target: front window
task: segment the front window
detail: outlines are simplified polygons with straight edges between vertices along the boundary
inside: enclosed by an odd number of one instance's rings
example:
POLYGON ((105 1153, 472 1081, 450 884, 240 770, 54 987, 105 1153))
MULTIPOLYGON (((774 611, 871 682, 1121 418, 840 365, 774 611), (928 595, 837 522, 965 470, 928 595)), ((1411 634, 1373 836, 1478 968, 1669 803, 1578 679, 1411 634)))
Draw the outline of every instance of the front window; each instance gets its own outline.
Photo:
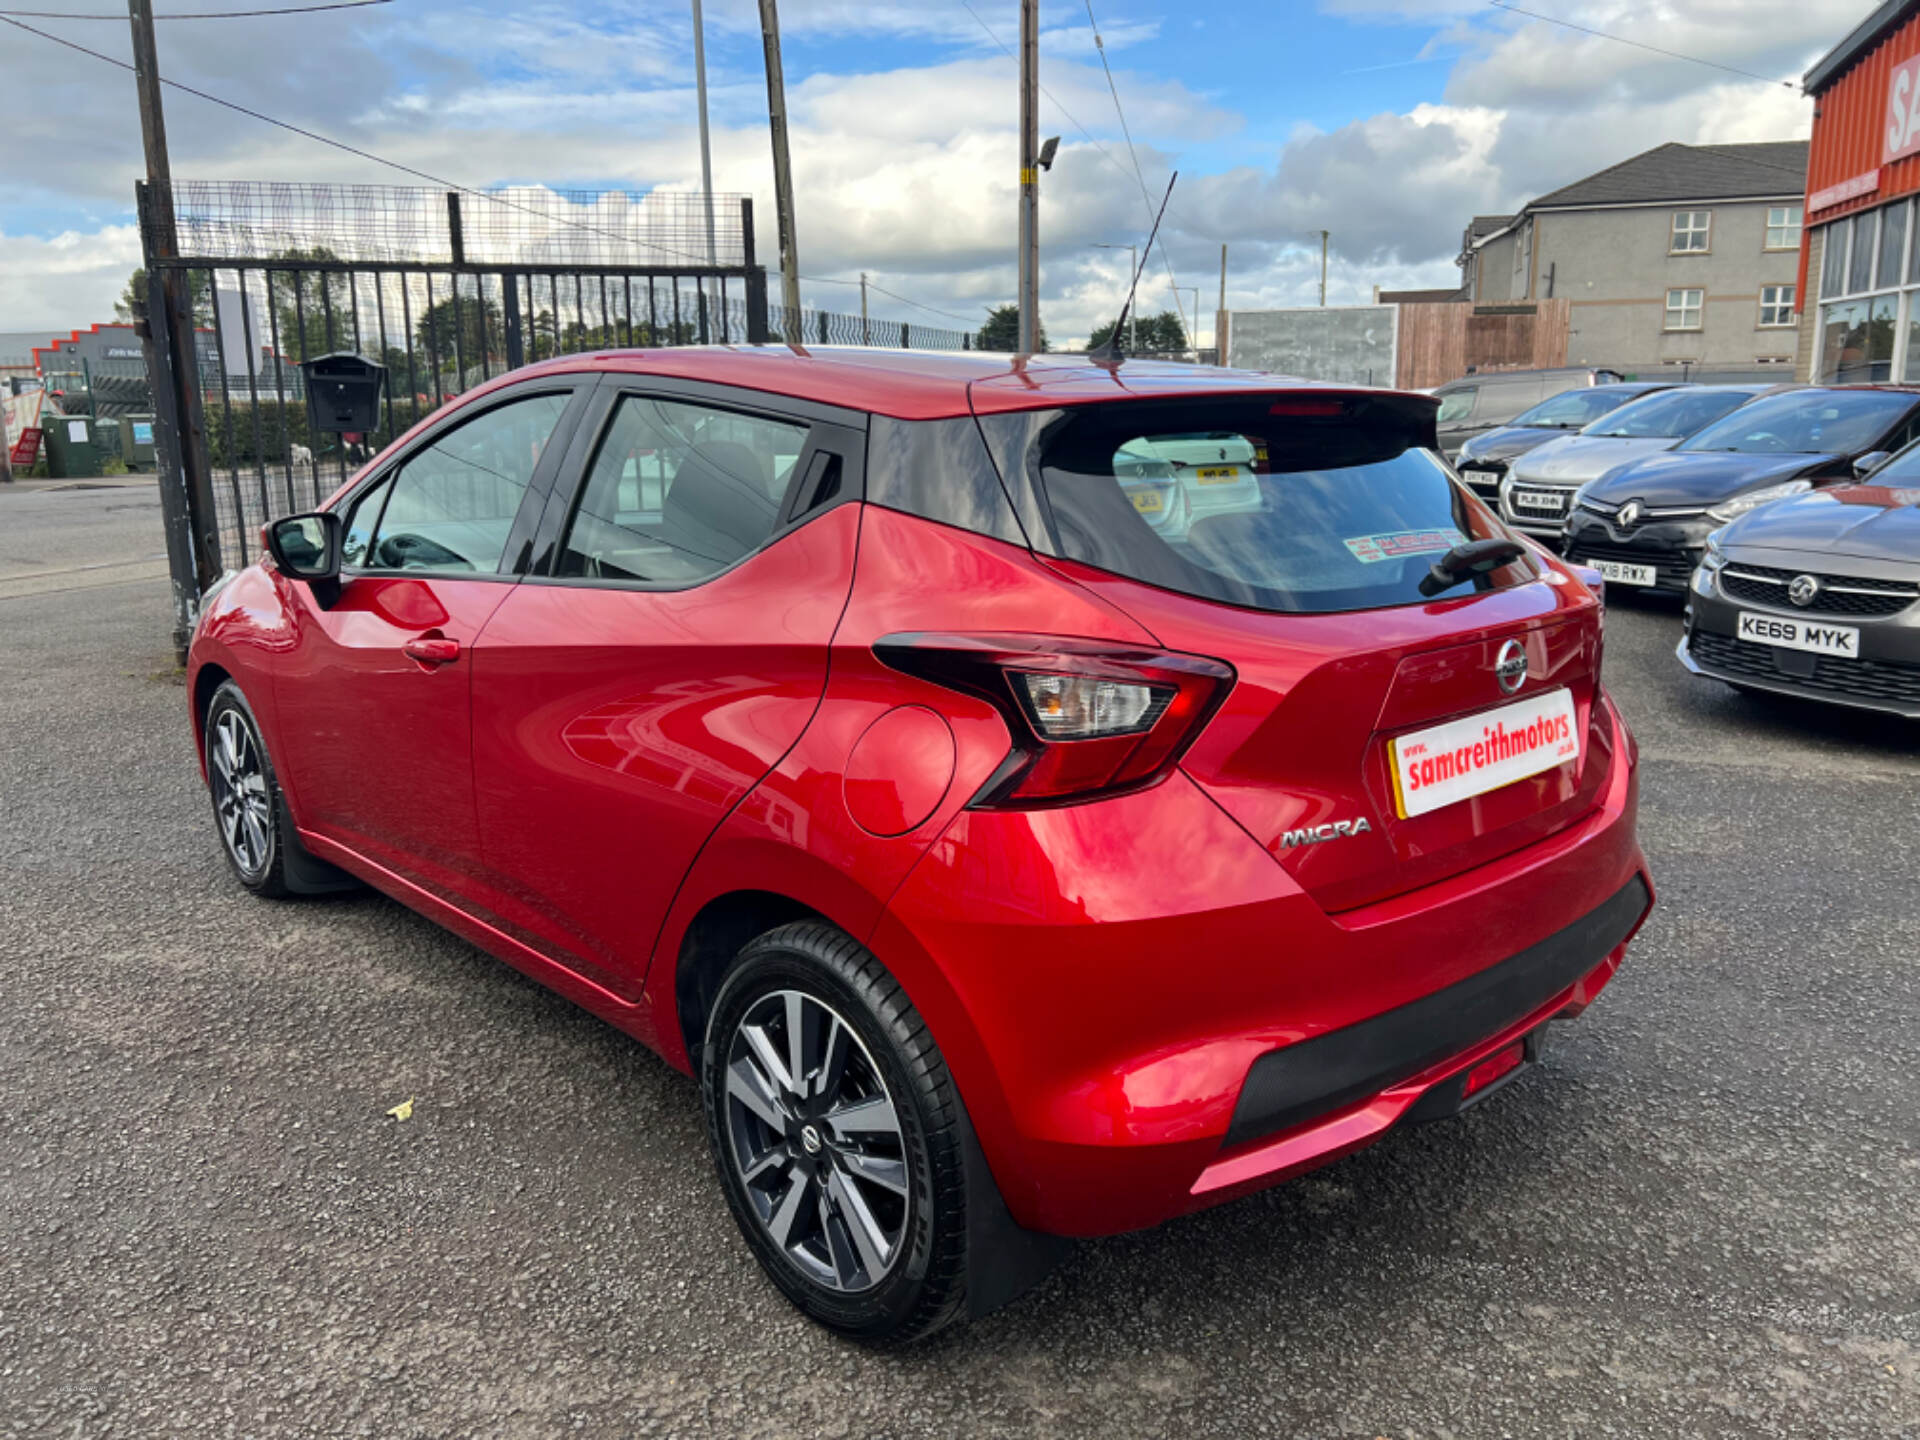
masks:
POLYGON ((1701 288, 1669 289, 1666 299, 1666 330, 1671 331, 1689 331, 1701 329, 1704 293, 1701 288))
POLYGON ((1684 387, 1653 394, 1623 407, 1586 429, 1584 435, 1622 438, 1677 438, 1691 435, 1752 399, 1751 392, 1684 387))
POLYGON ((1762 287, 1760 294, 1760 314, 1759 323, 1762 328, 1790 327, 1795 323, 1793 314, 1795 290, 1794 285, 1771 285, 1762 287))
POLYGON ((1515 426, 1533 428, 1581 429, 1622 405, 1631 396, 1615 390, 1586 388, 1563 392, 1544 401, 1524 412, 1511 423, 1515 426))
POLYGON ((1420 604, 1528 582, 1538 573, 1524 557, 1477 579, 1465 578, 1429 597, 1419 587, 1443 553, 1470 539, 1512 538, 1494 516, 1456 484, 1435 455, 1422 447, 1422 416, 1393 402, 1304 400, 1271 395, 1251 400, 1084 407, 1050 435, 1040 460, 1041 473, 1064 552, 1069 558, 1164 589, 1264 611, 1316 613, 1420 604))
POLYGON ((1824 227, 1824 245, 1822 265, 1821 294, 1823 298, 1836 296, 1846 293, 1846 278, 1848 271, 1848 256, 1854 220, 1850 217, 1824 227))
POLYGON ((354 536, 364 523, 365 504, 357 504, 347 528, 348 564, 357 553, 361 569, 490 574, 498 570, 513 523, 548 442, 571 398, 568 392, 527 397, 498 406, 442 434, 404 460, 388 485, 380 513, 369 528, 372 537, 361 550, 354 536))
POLYGON ((1765 248, 1771 250, 1794 249, 1799 248, 1804 208, 1799 204, 1781 206, 1771 207, 1768 212, 1765 239, 1765 248))
POLYGON ((1751 454, 1850 454, 1864 452, 1915 405, 1912 394, 1879 392, 1795 391, 1755 400, 1676 447, 1681 452, 1721 452, 1751 454))
POLYGON ((1705 209, 1673 212, 1670 251, 1675 254, 1688 253, 1703 253, 1708 251, 1711 213, 1705 209))
POLYGON ((1847 293, 1857 293, 1871 289, 1873 285, 1873 267, 1879 232, 1880 213, 1872 210, 1856 217, 1854 235, 1848 272, 1847 293))

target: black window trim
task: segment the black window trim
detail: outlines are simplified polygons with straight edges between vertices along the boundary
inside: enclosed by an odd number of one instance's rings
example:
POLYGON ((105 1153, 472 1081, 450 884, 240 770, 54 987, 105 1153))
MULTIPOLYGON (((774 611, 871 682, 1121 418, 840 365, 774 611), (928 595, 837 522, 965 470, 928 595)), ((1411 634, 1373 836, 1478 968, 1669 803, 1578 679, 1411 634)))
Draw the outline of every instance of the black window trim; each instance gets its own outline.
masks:
MULTIPOLYGON (((513 567, 516 548, 524 546, 522 532, 545 505, 550 488, 572 446, 587 400, 595 389, 598 377, 590 372, 573 372, 539 377, 493 392, 474 404, 457 406, 401 450, 380 458, 363 479, 324 508, 343 517, 362 496, 394 477, 404 465, 456 428, 511 403, 545 394, 569 394, 569 401, 554 428, 512 522, 501 560, 494 572, 414 571, 342 566, 341 578, 407 576, 425 579, 516 583, 521 577, 513 567)), ((372 532, 375 539, 392 491, 388 489, 372 532)))
POLYGON ((863 501, 867 413, 800 399, 714 383, 606 371, 570 443, 556 481, 546 499, 518 578, 528 584, 668 593, 696 590, 731 572, 800 527, 842 505, 863 501), (554 574, 588 481, 621 402, 630 397, 674 401, 807 428, 806 437, 787 484, 774 528, 761 543, 724 568, 692 581, 648 581, 554 574), (818 454, 837 456, 842 469, 838 491, 826 504, 801 510, 800 497, 818 454))

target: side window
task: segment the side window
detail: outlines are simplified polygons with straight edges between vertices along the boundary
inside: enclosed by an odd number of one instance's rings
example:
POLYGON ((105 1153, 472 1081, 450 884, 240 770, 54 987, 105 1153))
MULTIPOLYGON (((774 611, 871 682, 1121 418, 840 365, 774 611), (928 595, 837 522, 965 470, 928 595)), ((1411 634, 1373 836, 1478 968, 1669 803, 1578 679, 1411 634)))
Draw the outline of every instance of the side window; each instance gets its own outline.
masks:
POLYGON ((494 408, 449 431, 407 458, 383 488, 390 491, 361 568, 383 570, 427 570, 445 573, 490 573, 498 570, 515 516, 547 445, 572 396, 566 392, 526 397, 494 408))
POLYGON ((1478 387, 1463 387, 1444 392, 1441 397, 1441 404, 1436 418, 1438 424, 1446 424, 1464 420, 1473 412, 1478 387))
POLYGON ((343 538, 341 563, 344 568, 356 569, 365 567, 373 534, 392 483, 392 477, 390 473, 352 499, 342 517, 343 538))
POLYGON ((558 575, 683 585, 696 583, 723 571, 765 543, 775 529, 787 487, 808 439, 807 425, 742 414, 693 403, 629 395, 620 400, 581 493, 559 558, 558 575))

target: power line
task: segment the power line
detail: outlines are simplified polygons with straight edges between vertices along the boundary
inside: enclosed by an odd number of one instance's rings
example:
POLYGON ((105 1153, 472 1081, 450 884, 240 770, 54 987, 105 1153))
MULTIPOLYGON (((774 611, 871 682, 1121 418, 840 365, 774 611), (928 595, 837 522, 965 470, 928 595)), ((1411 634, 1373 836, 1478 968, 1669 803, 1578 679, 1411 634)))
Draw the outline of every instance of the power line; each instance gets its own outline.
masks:
POLYGON ((1712 68, 1769 84, 1777 84, 1791 90, 1796 88, 1794 82, 1761 75, 1718 62, 1664 48, 1594 29, 1566 20, 1525 9, 1502 0, 1489 0, 1490 6, 1589 35, 1676 59, 1712 68))
MULTIPOLYGON (((628 243, 638 243, 663 254, 700 263, 700 257, 663 245, 562 218, 492 193, 475 189, 273 117, 162 76, 163 84, 214 104, 338 150, 449 189, 526 212, 544 220, 628 243)), ((0 12, 0 22, 128 71, 134 68, 130 63, 28 25, 0 12)), ((965 318, 884 290, 880 292, 904 303, 968 323, 965 318)), ((809 282, 845 284, 858 283, 808 276, 809 282)))
MULTIPOLYGON (((153 20, 208 20, 305 14, 387 4, 393 0, 331 0, 333 2, 280 8, 234 11, 155 14, 153 20)), ((0 10, 0 18, 11 17, 68 20, 127 22, 127 14, 97 13, 75 13, 59 11, 0 10)))
MULTIPOLYGON (((868 279, 867 284, 868 289, 918 309, 959 321, 967 326, 973 323, 969 317, 922 303, 884 288, 868 279)), ((860 281, 832 277, 814 276, 801 276, 809 282, 851 286, 859 286, 860 281)))

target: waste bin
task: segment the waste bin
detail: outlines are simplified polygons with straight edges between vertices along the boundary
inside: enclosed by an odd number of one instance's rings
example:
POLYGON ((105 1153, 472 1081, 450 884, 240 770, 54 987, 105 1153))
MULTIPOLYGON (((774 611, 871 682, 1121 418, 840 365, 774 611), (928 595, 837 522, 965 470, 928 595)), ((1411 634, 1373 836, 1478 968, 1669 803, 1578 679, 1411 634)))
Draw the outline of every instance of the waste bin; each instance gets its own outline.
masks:
POLYGON ((89 417, 48 414, 42 420, 49 477, 56 479, 98 477, 101 473, 100 460, 94 437, 95 424, 89 417))
POLYGON ((378 404, 387 373, 384 367, 353 353, 339 352, 303 362, 310 422, 315 432, 368 434, 378 428, 378 404))
POLYGON ((120 455, 131 470, 148 471, 157 468, 153 434, 154 418, 151 414, 130 414, 119 419, 121 438, 120 455))

